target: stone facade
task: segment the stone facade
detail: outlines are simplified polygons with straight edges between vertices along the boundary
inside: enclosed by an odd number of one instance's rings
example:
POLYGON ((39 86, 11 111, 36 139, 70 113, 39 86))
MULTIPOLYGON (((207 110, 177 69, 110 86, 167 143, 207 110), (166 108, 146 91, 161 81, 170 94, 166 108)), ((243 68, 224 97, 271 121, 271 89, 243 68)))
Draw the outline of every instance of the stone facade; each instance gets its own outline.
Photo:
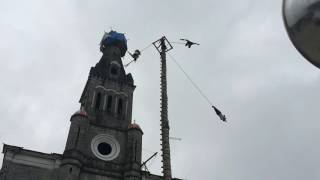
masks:
POLYGON ((103 55, 99 62, 95 66, 91 68, 88 79, 80 99, 81 109, 71 116, 71 123, 65 149, 63 154, 48 154, 24 149, 20 147, 8 145, 3 146, 4 159, 0 174, 0 180, 159 180, 163 177, 150 174, 141 170, 142 146, 142 137, 143 133, 141 129, 138 125, 131 122, 132 112, 133 92, 135 88, 134 82, 131 74, 126 74, 121 59, 121 51, 119 47, 115 46, 107 46, 103 48, 103 55))

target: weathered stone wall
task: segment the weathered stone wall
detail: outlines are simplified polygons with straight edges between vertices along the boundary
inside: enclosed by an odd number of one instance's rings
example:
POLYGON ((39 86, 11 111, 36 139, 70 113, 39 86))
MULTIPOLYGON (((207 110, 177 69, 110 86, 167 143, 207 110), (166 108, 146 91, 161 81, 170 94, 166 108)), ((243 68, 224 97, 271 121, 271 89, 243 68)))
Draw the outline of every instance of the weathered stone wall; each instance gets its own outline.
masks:
POLYGON ((83 173, 80 174, 80 179, 78 180, 122 180, 119 178, 107 177, 95 174, 83 173))
POLYGON ((35 167, 24 165, 19 164, 11 163, 6 162, 3 166, 4 170, 4 173, 1 180, 56 180, 56 172, 55 170, 51 170, 35 167))

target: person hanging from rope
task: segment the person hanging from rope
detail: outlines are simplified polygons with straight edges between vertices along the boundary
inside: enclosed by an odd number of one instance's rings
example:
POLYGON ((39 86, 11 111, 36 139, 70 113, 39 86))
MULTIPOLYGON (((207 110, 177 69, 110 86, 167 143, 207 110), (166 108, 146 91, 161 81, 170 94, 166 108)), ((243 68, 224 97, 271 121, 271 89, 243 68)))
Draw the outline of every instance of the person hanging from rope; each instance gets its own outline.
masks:
POLYGON ((139 57, 141 54, 140 50, 136 49, 133 54, 128 51, 126 51, 130 54, 129 55, 134 59, 132 60, 128 63, 125 65, 123 66, 128 67, 132 62, 136 62, 139 57))
POLYGON ((220 110, 215 107, 208 97, 201 89, 192 79, 188 74, 178 62, 169 52, 168 54, 170 58, 171 56, 171 60, 173 60, 173 61, 178 67, 185 76, 193 86, 199 93, 208 104, 213 108, 215 112, 223 122, 227 122, 227 120, 226 116, 222 114, 220 110))
POLYGON ((227 122, 227 121, 226 118, 227 120, 226 116, 221 113, 221 111, 214 106, 212 104, 212 109, 213 107, 216 113, 222 121, 227 122))
POLYGON ((193 42, 187 39, 181 39, 179 40, 186 41, 185 46, 188 46, 186 47, 191 48, 192 45, 200 45, 200 44, 193 42))
POLYGON ((132 55, 128 50, 129 55, 134 59, 132 60, 136 61, 138 59, 141 54, 141 53, 137 48, 132 55))
POLYGON ((153 45, 152 43, 150 44, 146 47, 140 50, 136 49, 133 54, 128 51, 127 51, 129 55, 134 59, 132 60, 128 63, 124 65, 124 67, 128 67, 132 62, 136 62, 137 60, 140 56, 142 52, 146 50, 153 45))

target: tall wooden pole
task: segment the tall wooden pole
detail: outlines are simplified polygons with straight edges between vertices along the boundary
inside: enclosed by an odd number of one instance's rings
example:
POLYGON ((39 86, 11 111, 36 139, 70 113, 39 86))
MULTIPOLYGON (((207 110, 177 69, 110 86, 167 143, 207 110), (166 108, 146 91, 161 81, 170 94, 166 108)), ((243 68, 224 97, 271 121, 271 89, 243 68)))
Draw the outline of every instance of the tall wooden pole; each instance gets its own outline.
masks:
POLYGON ((167 79, 166 58, 166 52, 172 49, 173 48, 164 35, 162 38, 154 42, 153 44, 160 54, 161 60, 161 69, 160 73, 161 83, 160 82, 161 88, 161 140, 162 162, 163 175, 164 179, 165 180, 172 180, 171 164, 170 151, 169 132, 168 109, 167 85, 167 79))
POLYGON ((166 52, 167 48, 165 43, 165 39, 163 36, 160 40, 161 48, 160 57, 161 55, 161 140, 162 152, 163 172, 164 180, 171 180, 172 176, 171 167, 170 150, 169 133, 168 109, 167 85, 167 79, 166 58, 166 52))

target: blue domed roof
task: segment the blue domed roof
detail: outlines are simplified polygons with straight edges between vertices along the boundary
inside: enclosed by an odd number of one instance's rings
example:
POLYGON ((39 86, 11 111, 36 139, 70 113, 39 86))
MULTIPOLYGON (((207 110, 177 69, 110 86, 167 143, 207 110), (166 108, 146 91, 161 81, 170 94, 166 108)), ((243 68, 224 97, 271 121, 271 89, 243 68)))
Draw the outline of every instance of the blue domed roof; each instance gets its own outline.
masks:
POLYGON ((124 56, 127 50, 127 40, 124 34, 123 33, 119 33, 115 31, 111 31, 108 33, 105 32, 105 33, 100 43, 100 49, 103 53, 104 48, 106 48, 108 46, 117 46, 121 51, 121 56, 124 56))

